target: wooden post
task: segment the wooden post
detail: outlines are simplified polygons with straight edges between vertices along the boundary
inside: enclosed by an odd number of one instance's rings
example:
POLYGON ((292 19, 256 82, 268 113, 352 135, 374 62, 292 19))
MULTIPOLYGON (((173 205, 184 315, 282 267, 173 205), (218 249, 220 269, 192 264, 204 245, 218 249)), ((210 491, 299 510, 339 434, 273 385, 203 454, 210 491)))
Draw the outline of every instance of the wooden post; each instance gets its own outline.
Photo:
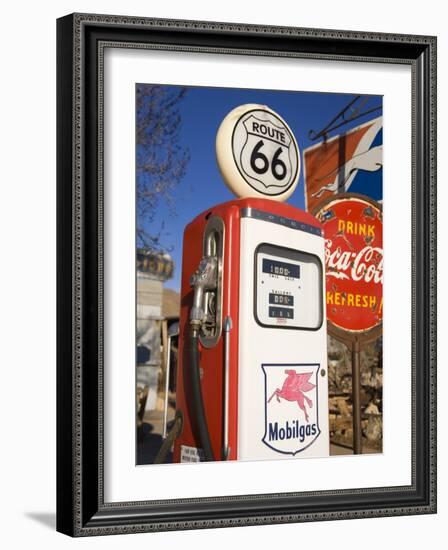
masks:
POLYGON ((360 395, 361 391, 360 368, 360 343, 357 337, 352 342, 352 395, 353 409, 352 413, 353 421, 353 450, 354 454, 362 454, 362 436, 361 413, 361 402, 360 395))
POLYGON ((165 386, 166 371, 167 359, 169 351, 167 348, 168 342, 168 323, 166 319, 163 319, 161 323, 161 335, 162 345, 161 362, 162 370, 161 368, 162 375, 160 381, 159 391, 163 391, 162 390, 165 386))

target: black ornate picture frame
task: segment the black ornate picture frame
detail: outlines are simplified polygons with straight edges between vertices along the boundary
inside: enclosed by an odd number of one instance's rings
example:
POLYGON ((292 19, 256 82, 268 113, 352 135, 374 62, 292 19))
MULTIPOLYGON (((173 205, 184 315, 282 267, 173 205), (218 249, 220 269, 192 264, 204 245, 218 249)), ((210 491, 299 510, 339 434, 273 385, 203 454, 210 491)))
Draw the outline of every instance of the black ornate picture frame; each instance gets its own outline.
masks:
POLYGON ((57 530, 72 536, 81 536, 341 519, 436 513, 436 38, 432 37, 204 22, 151 19, 132 17, 74 14, 57 21, 57 159, 58 298, 57 405, 57 530), (104 49, 112 46, 122 48, 142 48, 162 50, 277 57, 403 64, 412 69, 412 301, 412 482, 410 486, 333 490, 312 492, 208 497, 157 501, 151 499, 150 488, 145 501, 110 503, 104 501, 103 458, 103 315, 104 301, 103 284, 104 192, 102 175, 103 165, 103 135, 104 49))

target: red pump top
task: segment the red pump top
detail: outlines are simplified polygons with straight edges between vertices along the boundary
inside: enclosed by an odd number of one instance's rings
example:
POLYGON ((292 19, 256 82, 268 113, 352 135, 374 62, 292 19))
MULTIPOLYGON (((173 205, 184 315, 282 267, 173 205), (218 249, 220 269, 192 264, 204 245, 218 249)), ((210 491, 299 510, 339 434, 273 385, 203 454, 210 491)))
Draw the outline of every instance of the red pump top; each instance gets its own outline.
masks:
POLYGON ((311 214, 305 211, 295 207, 289 204, 268 199, 249 197, 247 198, 241 198, 216 205, 198 215, 191 223, 194 223, 197 219, 202 218, 209 213, 218 213, 219 211, 228 210, 234 207, 240 209, 251 208, 269 213, 291 219, 309 225, 318 229, 322 228, 321 223, 311 214))

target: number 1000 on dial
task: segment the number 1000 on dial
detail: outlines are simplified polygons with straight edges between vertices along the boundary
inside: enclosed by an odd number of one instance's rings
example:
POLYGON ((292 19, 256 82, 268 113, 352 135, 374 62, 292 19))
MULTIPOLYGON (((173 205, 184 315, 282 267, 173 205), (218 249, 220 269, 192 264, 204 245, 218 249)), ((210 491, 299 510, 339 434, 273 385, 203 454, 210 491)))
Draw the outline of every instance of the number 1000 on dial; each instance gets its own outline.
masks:
POLYGON ((296 278, 300 278, 300 265, 292 264, 264 258, 263 260, 262 269, 263 273, 287 277, 296 278))

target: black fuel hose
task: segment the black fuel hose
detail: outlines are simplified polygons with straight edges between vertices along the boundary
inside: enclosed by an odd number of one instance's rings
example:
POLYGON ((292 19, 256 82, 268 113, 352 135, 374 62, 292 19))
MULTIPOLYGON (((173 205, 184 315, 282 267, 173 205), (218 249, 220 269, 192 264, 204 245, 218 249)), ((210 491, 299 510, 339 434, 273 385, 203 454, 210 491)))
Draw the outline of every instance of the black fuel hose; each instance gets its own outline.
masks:
POLYGON ((192 327, 189 340, 189 352, 190 380, 192 395, 192 409, 196 423, 201 446, 203 450, 205 461, 215 461, 214 457, 206 418, 200 380, 199 355, 199 338, 196 330, 192 327))

